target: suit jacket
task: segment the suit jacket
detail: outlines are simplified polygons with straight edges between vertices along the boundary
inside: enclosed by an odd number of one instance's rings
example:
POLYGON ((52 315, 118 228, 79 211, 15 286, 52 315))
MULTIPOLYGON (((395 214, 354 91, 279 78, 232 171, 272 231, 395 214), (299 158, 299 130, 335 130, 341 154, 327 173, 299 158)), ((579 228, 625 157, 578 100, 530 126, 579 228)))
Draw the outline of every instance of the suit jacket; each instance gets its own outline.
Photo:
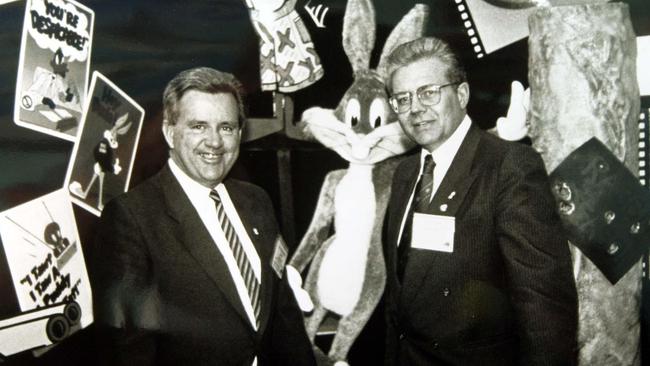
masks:
POLYGON ((230 179, 224 183, 261 260, 261 317, 259 330, 255 331, 248 319, 225 261, 196 211, 167 165, 156 175, 129 192, 114 199, 104 208, 97 235, 93 276, 96 317, 111 332, 109 352, 115 357, 108 364, 233 365, 250 365, 256 355, 260 365, 315 365, 310 343, 305 332, 301 313, 286 280, 280 280, 270 265, 278 230, 270 200, 264 191, 254 185, 230 179))
POLYGON ((388 275, 386 297, 387 319, 387 364, 416 365, 572 365, 576 357, 577 297, 567 242, 563 235, 551 193, 547 174, 540 156, 528 146, 502 141, 472 125, 429 207, 429 213, 456 217, 453 253, 411 248, 402 281, 397 278, 397 240, 410 195, 416 183, 420 161, 419 155, 411 156, 399 165, 394 176, 385 232, 385 247, 388 275))

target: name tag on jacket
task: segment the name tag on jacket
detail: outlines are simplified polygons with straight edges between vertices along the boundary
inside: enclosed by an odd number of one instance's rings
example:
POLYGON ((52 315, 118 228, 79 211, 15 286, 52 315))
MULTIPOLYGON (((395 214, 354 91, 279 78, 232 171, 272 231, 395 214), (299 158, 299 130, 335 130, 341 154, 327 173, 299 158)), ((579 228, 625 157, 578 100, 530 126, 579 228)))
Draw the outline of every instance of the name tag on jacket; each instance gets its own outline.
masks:
POLYGON ((281 279, 283 271, 288 255, 288 248, 284 241, 280 235, 278 235, 274 245, 274 249, 271 260, 271 265, 277 276, 281 279))
POLYGON ((414 213, 411 240, 411 247, 413 248, 452 253, 454 247, 455 217, 418 213, 414 213))

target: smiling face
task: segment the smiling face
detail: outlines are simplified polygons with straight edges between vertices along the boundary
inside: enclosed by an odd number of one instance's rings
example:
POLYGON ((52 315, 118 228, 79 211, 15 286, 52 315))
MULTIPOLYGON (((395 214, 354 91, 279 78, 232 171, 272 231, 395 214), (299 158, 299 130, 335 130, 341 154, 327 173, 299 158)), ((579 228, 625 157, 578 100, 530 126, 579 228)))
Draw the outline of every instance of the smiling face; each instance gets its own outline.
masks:
POLYGON ((430 106, 423 105, 415 94, 419 87, 431 84, 442 85, 449 84, 458 80, 449 80, 447 76, 448 66, 435 57, 418 60, 395 70, 392 76, 392 93, 411 92, 412 96, 412 103, 409 111, 398 114, 398 119, 405 133, 414 141, 429 151, 433 151, 449 138, 460 124, 466 113, 466 107, 469 97, 469 85, 465 82, 444 87, 440 91, 440 100, 437 104, 430 106))
POLYGON ((185 173, 197 182, 208 188, 212 188, 222 181, 232 167, 238 155, 241 135, 241 130, 238 120, 238 105, 234 96, 229 93, 212 94, 194 90, 190 90, 183 95, 177 106, 178 117, 175 123, 168 121, 163 121, 163 132, 170 149, 170 157, 185 173))

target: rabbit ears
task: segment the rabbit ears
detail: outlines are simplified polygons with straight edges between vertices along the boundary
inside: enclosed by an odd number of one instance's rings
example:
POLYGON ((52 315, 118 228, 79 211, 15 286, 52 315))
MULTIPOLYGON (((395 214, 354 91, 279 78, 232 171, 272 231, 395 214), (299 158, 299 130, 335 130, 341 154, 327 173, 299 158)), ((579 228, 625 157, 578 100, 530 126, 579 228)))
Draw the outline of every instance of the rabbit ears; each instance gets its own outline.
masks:
POLYGON ((128 118, 129 117, 129 113, 127 111, 126 113, 117 119, 112 129, 111 130, 118 135, 123 135, 127 133, 131 126, 131 123, 128 118))
MULTIPOLYGON (((376 29, 375 12, 371 0, 348 0, 343 21, 343 47, 355 74, 362 70, 368 69, 372 50, 374 46, 376 29)), ((428 18, 429 10, 427 5, 417 3, 400 21, 389 35, 382 51, 377 70, 380 75, 385 78, 385 59, 398 45, 423 36, 428 18)))

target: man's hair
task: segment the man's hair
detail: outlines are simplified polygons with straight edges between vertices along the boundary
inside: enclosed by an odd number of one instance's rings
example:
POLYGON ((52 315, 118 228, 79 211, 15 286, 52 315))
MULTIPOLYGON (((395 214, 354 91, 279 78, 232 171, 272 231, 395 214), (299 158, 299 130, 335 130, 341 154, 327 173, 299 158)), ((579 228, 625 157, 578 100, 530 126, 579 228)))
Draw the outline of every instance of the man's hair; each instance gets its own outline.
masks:
POLYGON ((206 67, 198 67, 183 71, 174 77, 167 85, 163 94, 163 118, 168 123, 173 125, 177 122, 178 114, 178 106, 179 102, 186 92, 193 90, 212 94, 227 93, 232 94, 236 100, 238 105, 239 125, 240 130, 244 127, 245 117, 244 104, 244 94, 242 85, 232 74, 219 71, 215 69, 206 67))
POLYGON ((422 37, 409 42, 404 43, 395 48, 389 55, 386 60, 386 66, 388 78, 388 87, 392 90, 392 76, 395 71, 400 68, 421 60, 435 58, 448 66, 446 76, 450 82, 463 82, 467 81, 466 73, 459 57, 446 42, 440 39, 432 37, 422 37))

